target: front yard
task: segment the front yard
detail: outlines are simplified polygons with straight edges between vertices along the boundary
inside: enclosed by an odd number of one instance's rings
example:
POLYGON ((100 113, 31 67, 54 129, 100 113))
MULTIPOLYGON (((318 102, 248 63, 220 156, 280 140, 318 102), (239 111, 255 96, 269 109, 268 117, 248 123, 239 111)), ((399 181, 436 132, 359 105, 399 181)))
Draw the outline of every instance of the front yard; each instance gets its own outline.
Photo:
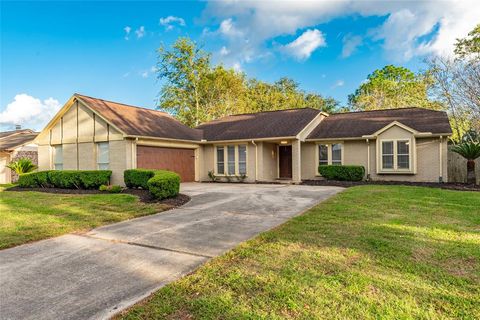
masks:
POLYGON ((60 235, 65 233, 85 231, 95 227, 162 211, 168 208, 167 205, 155 203, 141 203, 136 196, 125 194, 104 194, 76 195, 56 194, 28 191, 5 191, 5 186, 0 186, 0 249, 6 248, 32 241, 60 235))
POLYGON ((277 228, 241 245, 223 256, 212 260, 192 274, 165 287, 146 300, 118 317, 128 319, 283 319, 287 318, 306 319, 447 319, 480 319, 480 192, 464 192, 417 187, 395 186, 361 186, 351 188, 277 228))

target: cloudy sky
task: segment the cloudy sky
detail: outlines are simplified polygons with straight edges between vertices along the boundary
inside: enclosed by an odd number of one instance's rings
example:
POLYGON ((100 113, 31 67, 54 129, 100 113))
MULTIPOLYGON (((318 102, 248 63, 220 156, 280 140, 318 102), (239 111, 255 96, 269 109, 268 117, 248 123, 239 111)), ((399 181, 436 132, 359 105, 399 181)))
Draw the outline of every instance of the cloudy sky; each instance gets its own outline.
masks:
POLYGON ((285 75, 301 83, 303 89, 334 97, 345 104, 347 98, 372 71, 387 64, 397 64, 416 70, 424 68, 422 61, 426 55, 441 55, 450 53, 456 38, 465 36, 480 20, 480 4, 478 0, 410 1, 319 0, 315 1, 195 1, 170 2, 58 2, 1 2, 0 93, 0 130, 11 129, 16 123, 39 130, 74 92, 146 107, 154 107, 157 94, 161 85, 155 78, 156 50, 161 43, 170 44, 179 36, 188 35, 213 54, 213 61, 245 72, 250 76, 271 82, 285 75))

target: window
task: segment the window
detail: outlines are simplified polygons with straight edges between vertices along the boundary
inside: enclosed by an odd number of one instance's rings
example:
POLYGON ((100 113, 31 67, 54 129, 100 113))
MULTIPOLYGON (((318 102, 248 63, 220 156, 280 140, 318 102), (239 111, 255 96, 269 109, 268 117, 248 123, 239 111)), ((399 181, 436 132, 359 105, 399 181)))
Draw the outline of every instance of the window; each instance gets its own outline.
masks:
POLYGON ((105 170, 109 169, 109 143, 107 142, 100 142, 102 143, 97 143, 97 168, 100 170, 105 170))
POLYGON ((342 163, 342 157, 341 144, 332 144, 332 165, 341 165, 342 163))
POLYGON ((386 141, 381 141, 381 169, 391 171, 402 170, 400 171, 410 170, 410 144, 409 140, 390 140, 386 141))
POLYGON ((397 141, 397 168, 400 169, 409 169, 409 142, 407 141, 397 141))
POLYGON ((382 144, 382 168, 385 169, 393 169, 394 167, 394 146, 393 141, 383 141, 382 144))
POLYGON ((343 147, 342 143, 336 143, 334 144, 319 144, 317 150, 318 154, 318 165, 342 165, 342 161, 343 147))
POLYGON ((63 149, 62 145, 55 145, 54 147, 53 145, 54 159, 54 170, 63 170, 63 149))
POLYGON ((241 175, 245 175, 246 173, 246 145, 239 145, 238 148, 238 158, 239 156, 238 162, 238 166, 239 174, 241 175))
POLYGON ((217 147, 217 174, 221 174, 221 175, 225 174, 225 170, 224 155, 224 148, 223 146, 221 147, 217 147))
POLYGON ((227 145, 227 150, 228 168, 228 175, 235 175, 235 161, 235 146, 233 145, 229 145, 228 147, 227 145))
POLYGON ((328 165, 328 145, 320 145, 318 146, 319 158, 319 165, 328 165))
POLYGON ((216 146, 216 174, 221 175, 247 175, 247 145, 238 145, 216 146))

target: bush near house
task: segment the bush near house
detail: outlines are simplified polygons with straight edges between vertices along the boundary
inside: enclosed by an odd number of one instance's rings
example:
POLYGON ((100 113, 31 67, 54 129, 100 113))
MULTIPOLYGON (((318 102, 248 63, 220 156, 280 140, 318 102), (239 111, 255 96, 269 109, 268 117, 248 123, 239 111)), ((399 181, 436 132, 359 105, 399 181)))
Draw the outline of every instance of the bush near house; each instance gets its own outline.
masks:
POLYGON ((130 187, 148 189, 153 196, 158 199, 163 199, 177 196, 180 188, 180 176, 174 172, 163 170, 133 169, 124 171, 124 181, 127 187, 130 187))
POLYGON ((103 170, 81 171, 67 170, 63 171, 50 170, 52 171, 45 171, 23 174, 19 176, 18 185, 21 187, 40 187, 44 188, 49 187, 53 187, 69 189, 97 189, 104 184, 109 184, 110 177, 112 173, 110 170, 103 170))
POLYGON ((329 180, 352 181, 361 181, 365 174, 365 169, 363 166, 343 165, 320 165, 319 168, 319 173, 324 177, 329 180))
POLYGON ((153 177, 155 175, 155 171, 154 170, 142 169, 130 169, 124 171, 124 179, 125 185, 129 188, 137 188, 148 189, 148 185, 147 184, 149 179, 153 177))

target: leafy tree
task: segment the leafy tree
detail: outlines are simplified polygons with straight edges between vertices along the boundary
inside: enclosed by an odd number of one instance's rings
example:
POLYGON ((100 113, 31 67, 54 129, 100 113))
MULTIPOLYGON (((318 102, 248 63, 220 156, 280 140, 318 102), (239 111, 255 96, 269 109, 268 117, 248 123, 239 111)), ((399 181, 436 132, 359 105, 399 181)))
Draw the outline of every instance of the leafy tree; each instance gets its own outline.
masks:
POLYGON ((432 83, 432 80, 429 74, 416 74, 406 68, 389 65, 381 69, 375 71, 367 77, 367 81, 361 84, 354 94, 349 96, 349 104, 351 108, 358 110, 369 110, 398 108, 414 106, 432 109, 441 109, 441 104, 429 100, 427 92, 432 83))
POLYGON ((33 164, 33 162, 28 158, 21 158, 17 160, 10 163, 5 167, 7 167, 13 171, 18 175, 31 172, 37 169, 37 166, 33 164))
POLYGON ((175 42, 170 50, 162 45, 158 50, 157 77, 160 80, 167 80, 160 91, 160 102, 159 107, 173 114, 181 121, 187 125, 192 126, 198 125, 205 117, 205 106, 201 100, 201 89, 202 81, 210 70, 210 54, 204 51, 194 42, 190 38, 182 37, 175 42))
POLYGON ((458 39, 455 45, 455 49, 454 51, 457 56, 462 59, 467 58, 472 55, 479 60, 480 56, 480 23, 468 34, 468 36, 464 38, 458 39))
POLYGON ((476 184, 475 167, 475 159, 480 158, 480 142, 465 142, 460 144, 453 147, 451 150, 459 154, 467 160, 467 183, 472 184, 476 184))
POLYGON ((338 107, 338 102, 331 98, 324 98, 320 95, 315 93, 307 93, 299 88, 299 84, 290 78, 282 78, 272 84, 255 79, 248 79, 245 74, 220 66, 210 66, 210 54, 204 51, 193 41, 188 38, 179 38, 171 48, 160 47, 158 51, 157 78, 164 81, 163 85, 159 94, 159 108, 172 114, 187 125, 193 127, 202 122, 209 121, 226 115, 284 109, 310 107, 331 113, 338 107))

